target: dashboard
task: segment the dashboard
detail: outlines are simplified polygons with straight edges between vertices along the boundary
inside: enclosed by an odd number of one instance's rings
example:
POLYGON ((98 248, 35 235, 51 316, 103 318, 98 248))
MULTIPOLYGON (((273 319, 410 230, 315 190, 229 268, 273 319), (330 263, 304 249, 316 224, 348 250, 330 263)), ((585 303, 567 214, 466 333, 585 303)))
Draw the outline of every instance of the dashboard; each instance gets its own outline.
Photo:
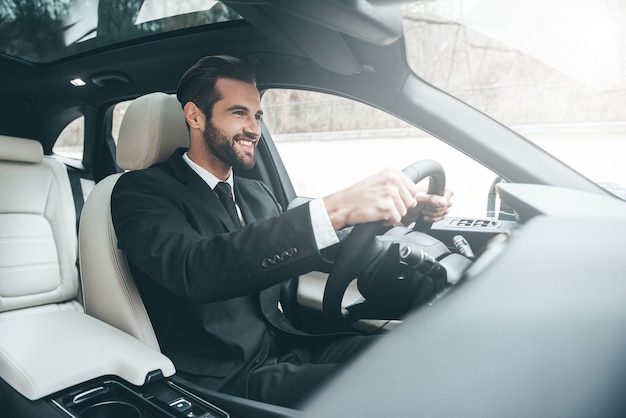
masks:
POLYGON ((507 184, 500 191, 503 200, 516 210, 522 224, 505 239, 490 245, 466 271, 463 278, 443 297, 412 312, 404 322, 357 359, 310 401, 304 411, 311 416, 405 416, 409 413, 427 416, 458 416, 473 417, 496 416, 520 417, 535 416, 623 416, 626 412, 626 400, 622 397, 626 382, 626 302, 626 260, 623 255, 623 235, 626 230, 626 204, 616 199, 551 187, 507 184))

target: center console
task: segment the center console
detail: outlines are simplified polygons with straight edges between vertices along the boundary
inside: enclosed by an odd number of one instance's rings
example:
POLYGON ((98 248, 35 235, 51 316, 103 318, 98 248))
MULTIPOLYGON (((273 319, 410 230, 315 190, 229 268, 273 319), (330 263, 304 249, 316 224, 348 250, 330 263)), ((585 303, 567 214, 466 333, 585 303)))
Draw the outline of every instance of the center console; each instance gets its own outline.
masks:
POLYGON ((103 377, 71 389, 63 391, 50 398, 52 404, 65 413, 67 417, 84 418, 114 417, 119 418, 148 418, 171 417, 206 418, 230 418, 228 413, 185 389, 166 379, 160 379, 155 382, 148 383, 141 387, 136 387, 115 377, 103 377))
POLYGON ((27 315, 0 321, 0 335, 16 337, 0 339, 0 415, 9 417, 108 418, 159 418, 164 417, 183 418, 292 417, 300 414, 296 411, 223 394, 193 384, 177 376, 173 364, 166 356, 131 336, 97 319, 78 311, 60 311, 27 315))

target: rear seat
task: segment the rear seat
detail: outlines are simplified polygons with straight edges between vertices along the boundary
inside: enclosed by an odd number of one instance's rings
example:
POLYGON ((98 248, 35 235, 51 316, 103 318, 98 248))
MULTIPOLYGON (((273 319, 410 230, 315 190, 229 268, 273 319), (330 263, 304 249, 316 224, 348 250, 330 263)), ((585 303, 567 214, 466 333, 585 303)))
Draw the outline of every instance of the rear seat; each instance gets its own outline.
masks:
POLYGON ((0 135, 0 321, 15 316, 51 311, 68 310, 84 311, 82 305, 78 300, 79 288, 78 270, 76 266, 77 254, 76 218, 71 188, 65 165, 52 157, 44 156, 41 144, 37 141, 0 135))
MULTIPOLYGON (((15 411, 32 411, 32 416, 50 416, 36 411, 57 411, 45 397, 79 385, 108 376, 115 376, 138 387, 161 374, 167 377, 175 374, 175 368, 167 357, 133 337, 85 313, 79 298, 79 278, 76 264, 77 252, 76 215, 70 182, 65 165, 53 157, 45 157, 40 142, 10 137, 0 136, 0 397, 0 415, 7 410, 8 415, 15 416, 15 411)), ((103 413, 101 409, 94 409, 98 416, 103 413)), ((112 410, 104 408, 104 415, 112 410)))

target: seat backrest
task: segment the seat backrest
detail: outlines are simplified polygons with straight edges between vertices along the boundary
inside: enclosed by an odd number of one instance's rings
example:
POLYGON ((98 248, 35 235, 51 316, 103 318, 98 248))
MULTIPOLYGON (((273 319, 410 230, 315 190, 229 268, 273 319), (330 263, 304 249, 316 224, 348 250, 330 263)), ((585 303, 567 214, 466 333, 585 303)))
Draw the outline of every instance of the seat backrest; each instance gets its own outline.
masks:
POLYGON ((38 141, 0 135, 0 319, 18 315, 51 310, 82 310, 82 306, 76 299, 78 292, 77 245, 74 202, 66 167, 59 161, 43 154, 43 148, 38 141))
MULTIPOLYGON (((131 275, 125 256, 119 249, 111 218, 110 207, 111 192, 120 174, 114 174, 100 181, 91 192, 83 208, 79 233, 79 250, 85 312, 134 336, 155 349, 160 349, 151 323, 131 275)), ((173 97, 159 92, 146 95, 136 99, 130 104, 123 118, 118 138, 117 151, 117 164, 125 170, 133 170, 145 168, 168 157, 176 148, 189 146, 189 134, 180 103, 173 97)))

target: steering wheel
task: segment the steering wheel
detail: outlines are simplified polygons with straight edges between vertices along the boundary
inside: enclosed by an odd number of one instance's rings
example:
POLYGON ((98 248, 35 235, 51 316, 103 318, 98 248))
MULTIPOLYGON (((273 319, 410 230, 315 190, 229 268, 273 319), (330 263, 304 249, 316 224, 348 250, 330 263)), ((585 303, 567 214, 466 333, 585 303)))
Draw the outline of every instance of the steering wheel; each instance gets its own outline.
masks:
MULTIPOLYGON (((332 321, 344 323, 351 323, 350 312, 341 307, 342 298, 350 282, 364 271, 367 264, 364 260, 373 260, 380 252, 382 245, 376 238, 377 233, 383 224, 383 220, 356 225, 342 243, 333 266, 328 277, 324 291, 323 300, 323 313, 332 321)), ((445 172, 443 168, 438 162, 431 160, 420 160, 403 169, 403 173, 416 183, 427 177, 431 177, 427 193, 432 194, 443 195, 445 188, 445 172)), ((414 229, 423 231, 430 228, 430 224, 423 221, 421 214, 416 221, 414 229)))

